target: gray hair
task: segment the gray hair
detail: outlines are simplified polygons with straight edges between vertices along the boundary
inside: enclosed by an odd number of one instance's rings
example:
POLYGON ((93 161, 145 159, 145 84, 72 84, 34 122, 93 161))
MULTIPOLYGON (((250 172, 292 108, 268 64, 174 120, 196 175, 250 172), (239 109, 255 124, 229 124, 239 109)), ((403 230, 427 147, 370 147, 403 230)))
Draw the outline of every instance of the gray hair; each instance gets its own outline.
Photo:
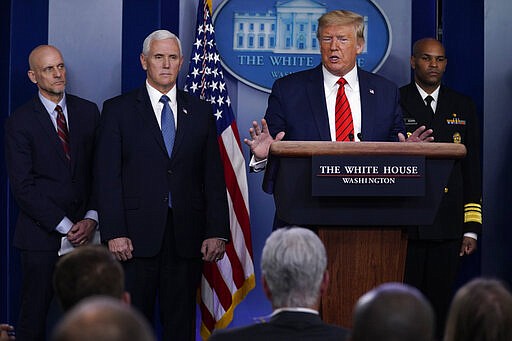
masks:
POLYGON ((322 242, 316 234, 310 230, 298 227, 291 227, 279 229, 273 232, 266 241, 263 251, 261 263, 261 270, 272 296, 272 303, 275 308, 286 307, 311 307, 319 300, 320 288, 327 264, 326 250, 322 242))
POLYGON ((176 39, 179 49, 180 57, 182 56, 182 52, 181 43, 178 37, 173 33, 167 30, 156 30, 147 36, 144 41, 143 44, 142 54, 147 57, 149 52, 151 43, 156 40, 175 39, 176 39))

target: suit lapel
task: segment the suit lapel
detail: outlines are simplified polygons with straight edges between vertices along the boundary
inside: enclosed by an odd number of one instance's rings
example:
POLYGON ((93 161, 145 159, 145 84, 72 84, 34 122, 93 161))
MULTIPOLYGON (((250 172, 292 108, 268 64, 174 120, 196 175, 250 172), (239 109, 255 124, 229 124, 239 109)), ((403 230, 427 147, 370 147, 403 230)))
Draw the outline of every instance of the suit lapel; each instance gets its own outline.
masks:
MULTIPOLYGON (((409 86, 406 97, 402 101, 405 105, 405 110, 407 114, 411 115, 415 118, 418 123, 423 124, 430 128, 431 127, 432 117, 431 113, 426 106, 415 84, 411 83, 409 86)), ((438 104, 436 112, 440 109, 438 104)))
POLYGON ((378 112, 376 90, 372 84, 370 79, 365 72, 358 68, 357 70, 358 74, 359 88, 360 93, 361 113, 361 129, 363 137, 369 137, 374 136, 373 130, 376 125, 375 119, 376 119, 375 114, 378 112))
POLYGON ((314 122, 317 128, 321 141, 331 141, 331 139, 325 95, 323 80, 322 68, 320 64, 311 75, 307 85, 307 91, 310 107, 314 122))
POLYGON ((53 146, 60 159, 68 166, 68 161, 66 157, 60 140, 57 134, 57 132, 46 109, 37 96, 34 100, 34 110, 36 118, 39 123, 42 127, 42 130, 48 135, 48 139, 53 146))
POLYGON ((80 149, 80 129, 81 129, 79 108, 76 105, 74 99, 70 96, 66 96, 66 102, 68 118, 69 135, 71 156, 71 169, 73 174, 76 166, 76 161, 79 157, 80 149))
POLYGON ((184 92, 180 90, 177 90, 177 106, 178 110, 177 117, 177 128, 175 138, 174 146, 173 150, 178 151, 183 140, 185 135, 185 131, 192 131, 193 127, 189 127, 192 123, 192 114, 191 110, 188 105, 188 101, 186 96, 184 92))
POLYGON ((158 144, 163 152, 167 155, 167 149, 166 149, 161 130, 159 126, 148 95, 147 90, 144 85, 143 87, 139 89, 137 96, 137 110, 140 115, 145 126, 158 144))

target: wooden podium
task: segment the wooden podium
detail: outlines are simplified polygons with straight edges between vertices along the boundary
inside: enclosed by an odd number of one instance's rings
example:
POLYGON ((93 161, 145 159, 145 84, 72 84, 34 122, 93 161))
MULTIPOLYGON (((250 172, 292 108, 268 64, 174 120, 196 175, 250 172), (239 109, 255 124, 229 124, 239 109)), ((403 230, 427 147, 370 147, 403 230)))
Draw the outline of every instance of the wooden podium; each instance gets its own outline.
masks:
POLYGON ((307 226, 316 230, 324 243, 327 251, 330 280, 329 290, 322 296, 321 314, 325 322, 351 328, 353 307, 358 298, 367 291, 382 283, 391 281, 403 282, 407 241, 405 226, 432 224, 455 160, 465 156, 466 150, 462 144, 446 143, 352 142, 341 143, 334 142, 280 141, 272 144, 262 189, 274 196, 277 218, 291 225, 307 226), (371 196, 328 196, 312 196, 312 157, 318 155, 359 156, 416 156, 425 157, 425 191, 423 196, 387 196, 383 197, 371 196))

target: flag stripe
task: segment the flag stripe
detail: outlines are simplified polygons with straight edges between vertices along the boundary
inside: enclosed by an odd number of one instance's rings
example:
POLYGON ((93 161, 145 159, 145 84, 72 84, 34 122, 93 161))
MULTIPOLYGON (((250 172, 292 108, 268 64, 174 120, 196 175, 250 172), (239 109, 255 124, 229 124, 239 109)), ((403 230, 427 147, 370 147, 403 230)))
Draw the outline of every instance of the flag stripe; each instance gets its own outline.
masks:
POLYGON ((216 49, 214 29, 206 0, 200 0, 197 12, 196 35, 192 50, 185 88, 189 93, 211 103, 217 126, 218 142, 222 160, 228 200, 230 228, 231 235, 230 240, 226 245, 225 257, 220 262, 204 264, 199 297, 199 304, 201 312, 201 335, 205 339, 210 335, 214 328, 224 328, 232 321, 234 309, 255 285, 254 267, 252 257, 252 245, 250 229, 250 220, 246 165, 243 155, 239 135, 227 90, 219 55, 216 49))

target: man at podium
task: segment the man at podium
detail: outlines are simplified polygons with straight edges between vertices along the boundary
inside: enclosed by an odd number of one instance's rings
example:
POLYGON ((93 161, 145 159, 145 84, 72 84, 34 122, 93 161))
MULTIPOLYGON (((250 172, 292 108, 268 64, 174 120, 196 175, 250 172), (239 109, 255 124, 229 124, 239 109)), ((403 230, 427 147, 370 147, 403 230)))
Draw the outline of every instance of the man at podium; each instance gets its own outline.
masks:
POLYGON ((481 197, 480 140, 475 105, 471 99, 442 85, 441 80, 447 65, 447 60, 444 47, 439 41, 427 37, 416 42, 413 47, 413 54, 410 60, 414 75, 414 81, 400 89, 402 108, 407 131, 413 131, 419 126, 426 125, 433 128, 435 141, 444 142, 463 143, 467 151, 466 157, 455 164, 443 195, 439 210, 433 224, 410 229, 405 274, 405 282, 415 286, 421 290, 433 304, 438 320, 438 335, 443 332, 446 315, 452 295, 452 288, 457 272, 457 266, 460 257, 474 252, 477 246, 477 236, 482 230, 481 197))
POLYGON ((251 139, 243 140, 251 149, 253 156, 250 165, 252 171, 264 170, 271 142, 280 140, 335 141, 346 142, 355 141, 432 141, 431 130, 421 126, 407 138, 404 136, 405 130, 399 100, 399 92, 396 85, 383 77, 361 70, 356 64, 357 55, 363 51, 364 43, 364 18, 359 14, 344 10, 334 10, 319 17, 317 37, 319 41, 322 63, 315 68, 295 73, 276 80, 269 98, 265 117, 261 122, 261 127, 255 120, 249 131, 251 139))

